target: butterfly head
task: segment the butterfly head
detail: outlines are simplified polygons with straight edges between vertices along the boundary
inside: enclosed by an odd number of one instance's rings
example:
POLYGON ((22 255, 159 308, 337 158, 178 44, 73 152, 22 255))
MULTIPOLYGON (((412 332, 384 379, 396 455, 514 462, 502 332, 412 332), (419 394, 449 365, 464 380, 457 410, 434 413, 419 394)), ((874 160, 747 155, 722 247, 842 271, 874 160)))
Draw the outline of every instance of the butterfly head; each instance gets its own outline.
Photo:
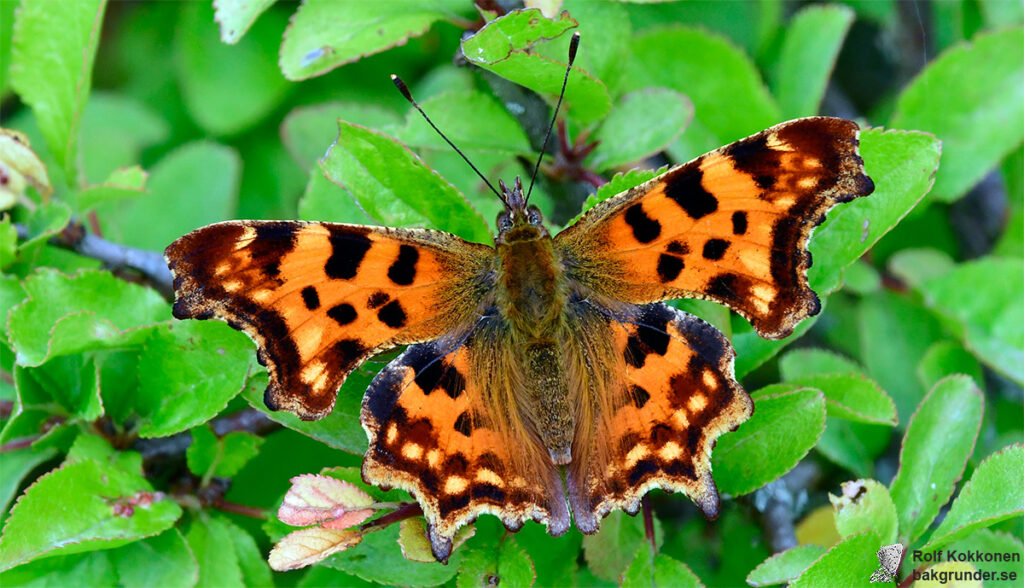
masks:
POLYGON ((499 180, 501 196, 505 209, 497 216, 497 226, 499 233, 495 241, 499 244, 533 240, 550 236, 543 224, 543 218, 541 212, 536 206, 528 204, 523 192, 523 187, 520 178, 516 177, 513 187, 509 188, 503 181, 499 180))

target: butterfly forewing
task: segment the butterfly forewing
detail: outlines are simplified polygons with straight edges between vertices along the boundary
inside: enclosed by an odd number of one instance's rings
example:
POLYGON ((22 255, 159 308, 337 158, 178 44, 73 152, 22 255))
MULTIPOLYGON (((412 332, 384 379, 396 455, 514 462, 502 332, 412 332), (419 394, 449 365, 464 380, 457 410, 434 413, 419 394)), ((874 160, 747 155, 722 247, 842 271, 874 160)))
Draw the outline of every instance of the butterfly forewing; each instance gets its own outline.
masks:
POLYGON ((570 277, 586 289, 615 300, 639 304, 674 298, 697 297, 723 303, 746 317, 763 337, 779 338, 788 335, 799 321, 820 311, 820 303, 806 281, 806 271, 812 262, 806 246, 811 233, 832 206, 872 192, 873 184, 865 173, 858 151, 858 126, 853 122, 835 118, 815 117, 787 122, 683 164, 634 189, 604 201, 556 237, 569 261, 570 277))
POLYGON ((491 247, 469 243, 447 233, 410 229, 402 230, 327 223, 259 221, 232 221, 200 228, 169 245, 165 254, 175 278, 176 300, 173 313, 179 318, 219 318, 250 335, 259 347, 259 361, 267 366, 271 380, 264 397, 269 408, 288 410, 307 420, 321 418, 332 410, 337 390, 347 375, 372 354, 397 344, 430 340, 472 321, 493 255, 491 247))

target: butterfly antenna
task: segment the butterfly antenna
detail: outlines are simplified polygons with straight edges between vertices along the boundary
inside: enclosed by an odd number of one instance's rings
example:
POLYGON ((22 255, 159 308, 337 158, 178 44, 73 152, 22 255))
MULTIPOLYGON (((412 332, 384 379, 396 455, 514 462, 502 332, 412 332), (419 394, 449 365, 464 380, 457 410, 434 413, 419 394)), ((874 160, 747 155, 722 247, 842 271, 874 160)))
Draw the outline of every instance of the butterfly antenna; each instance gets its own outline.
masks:
POLYGON ((504 202, 505 200, 502 195, 488 180, 467 157, 431 120, 416 101, 413 98, 406 84, 396 74, 391 74, 392 81, 402 94, 420 113, 431 127, 451 146, 454 151, 460 155, 473 170, 498 197, 504 202))
POLYGON ((534 169, 532 175, 525 201, 528 202, 542 160, 554 126, 557 119, 558 111, 563 100, 567 85, 567 81, 578 49, 580 37, 580 33, 578 31, 573 34, 570 42, 568 58, 568 62, 560 94, 548 129, 534 169))

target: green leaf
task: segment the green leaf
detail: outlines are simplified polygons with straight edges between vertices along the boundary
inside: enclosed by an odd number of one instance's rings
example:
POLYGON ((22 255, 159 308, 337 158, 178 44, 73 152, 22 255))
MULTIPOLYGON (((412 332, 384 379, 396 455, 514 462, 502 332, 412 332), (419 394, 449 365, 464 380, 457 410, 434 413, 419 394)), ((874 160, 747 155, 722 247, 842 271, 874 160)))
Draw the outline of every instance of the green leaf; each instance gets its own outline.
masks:
POLYGON ((454 187, 430 169, 414 154, 392 138, 363 127, 339 121, 340 134, 320 164, 328 179, 345 187, 368 214, 390 226, 423 226, 445 230, 472 241, 483 242, 490 241, 490 234, 484 221, 454 187))
MULTIPOLYGON (((560 9, 568 12, 580 24, 576 30, 582 35, 575 64, 590 72, 607 85, 615 96, 620 79, 625 73, 624 66, 629 56, 629 46, 632 35, 629 13, 620 2, 594 2, 590 0, 564 0, 560 9)), ((567 55, 571 35, 564 35, 536 48, 539 52, 550 59, 561 60, 567 55)))
POLYGON ((38 479, 18 501, 6 522, 0 545, 0 571, 40 557, 101 549, 111 549, 141 538, 155 535, 171 527, 181 514, 181 508, 169 498, 156 498, 147 506, 137 505, 127 514, 117 514, 115 506, 142 493, 152 493, 152 488, 140 474, 131 473, 91 460, 84 460, 66 464, 38 479))
POLYGON ((317 162, 327 151, 337 136, 337 121, 340 119, 376 129, 397 125, 402 119, 397 112, 377 104, 356 102, 329 102, 318 104, 298 107, 290 111, 282 123, 281 130, 282 140, 292 158, 306 171, 317 170, 317 162))
POLYGON ((30 369, 14 364, 12 375, 14 382, 15 397, 11 415, 0 432, 0 446, 14 439, 38 435, 44 430, 44 425, 55 409, 51 396, 44 391, 30 373, 30 369))
POLYGON ((1024 486, 1020 482, 1024 477, 1024 445, 1014 444, 990 456, 981 463, 953 502, 947 515, 932 535, 924 550, 936 549, 962 538, 979 529, 990 526, 1000 521, 1024 514, 1024 486))
MULTIPOLYGON (((622 574, 631 563, 637 550, 643 543, 647 542, 642 517, 631 517, 616 509, 601 522, 599 533, 583 536, 583 545, 584 555, 589 569, 597 578, 611 582, 620 582, 622 574)), ((655 517, 655 531, 656 543, 660 546, 664 538, 660 533, 660 521, 655 517)))
POLYGON ((199 570, 199 580, 196 588, 245 587, 243 574, 237 553, 233 548, 232 533, 242 531, 218 517, 202 513, 193 518, 184 536, 198 564, 199 570))
POLYGON ((837 289, 841 283, 841 271, 860 257, 888 232, 921 200, 931 187, 940 152, 940 144, 933 136, 915 132, 868 129, 860 133, 860 153, 864 160, 867 173, 874 181, 875 191, 870 195, 837 207, 830 212, 825 223, 815 233, 809 247, 815 262, 808 272, 809 284, 820 295, 826 295, 837 289))
POLYGON ((148 192, 135 198, 97 206, 97 213, 105 238, 123 244, 150 250, 161 251, 172 241, 189 231, 208 224, 230 218, 234 215, 241 168, 241 163, 234 149, 214 143, 198 141, 184 144, 165 156, 152 169, 148 184, 148 192), (152 219, 161 219, 158 224, 152 219))
POLYGON ((693 106, 684 94, 665 88, 646 88, 624 95, 592 138, 599 142, 588 160, 588 166, 598 170, 607 170, 638 161, 662 151, 680 135, 693 116, 693 106))
POLYGON ((798 546, 776 554, 767 559, 750 572, 746 579, 747 583, 753 587, 788 583, 795 579, 826 552, 826 548, 812 544, 798 546))
POLYGON ((896 508, 888 490, 885 486, 872 479, 863 479, 842 484, 842 495, 837 497, 829 494, 829 499, 835 510, 835 522, 837 530, 841 536, 848 537, 864 531, 872 530, 879 535, 883 544, 888 545, 896 541, 898 521, 896 508))
POLYGON ((41 366, 26 369, 47 393, 51 395, 67 415, 89 422, 98 418, 104 413, 103 405, 100 394, 98 367, 92 357, 85 357, 81 355, 63 355, 51 359, 41 366))
POLYGON ((772 80, 772 90, 777 99, 784 119, 798 118, 817 114, 820 103, 840 49, 854 18, 854 11, 842 5, 808 6, 794 15, 786 31, 776 69, 777 73, 772 80))
POLYGON ((633 188, 667 171, 667 165, 657 170, 633 170, 623 173, 617 173, 605 184, 599 187, 597 191, 589 196, 583 205, 580 214, 567 224, 566 227, 571 226, 585 213, 599 203, 620 193, 633 188))
POLYGON ((204 485, 212 477, 232 478, 251 459, 257 454, 264 440, 250 433, 239 431, 228 433, 219 439, 207 425, 193 428, 191 432, 193 441, 186 452, 187 464, 190 471, 203 479, 204 485))
MULTIPOLYGON (((555 96, 559 95, 565 75, 567 55, 552 59, 526 51, 539 41, 558 37, 576 25, 576 21, 564 14, 559 20, 546 19, 537 8, 511 12, 488 23, 475 34, 462 42, 462 52, 471 63, 540 94, 555 96)), ((585 124, 593 123, 607 115, 611 109, 611 97, 606 86, 591 74, 575 66, 569 76, 562 107, 566 115, 585 124)))
POLYGON ((275 64, 274 54, 281 29, 286 25, 282 12, 271 12, 258 23, 244 40, 233 46, 224 45, 218 37, 211 3, 191 3, 183 6, 180 11, 174 46, 176 71, 184 102, 193 119, 207 132, 216 136, 237 134, 257 124, 282 102, 291 86, 282 76, 275 64))
MULTIPOLYGON (((781 119, 779 109, 768 92, 753 62, 739 49, 723 38, 702 30, 673 27, 652 29, 635 36, 632 45, 632 57, 627 69, 628 89, 658 86, 672 89, 689 96, 695 108, 695 122, 705 131, 704 140, 683 152, 675 151, 676 161, 686 161, 705 152, 767 128, 781 119)), ((680 140, 687 142, 693 124, 680 140)))
POLYGON ((29 298, 10 311, 8 321, 9 338, 16 350, 18 363, 27 366, 38 366, 51 357, 76 353, 91 349, 138 344, 148 334, 148 330, 139 328, 170 318, 169 305, 153 290, 119 280, 107 272, 85 271, 70 277, 45 268, 27 277, 23 284, 29 298))
POLYGON ((127 95, 98 91, 93 93, 82 115, 80 135, 81 142, 80 149, 85 179, 90 186, 105 180, 118 169, 137 165, 145 149, 168 140, 171 130, 167 121, 149 105, 127 95))
POLYGON ((736 496, 749 493, 780 477, 794 467, 816 443, 825 426, 825 398, 819 390, 790 386, 788 391, 768 394, 764 393, 754 395, 755 410, 753 416, 736 431, 719 438, 713 456, 713 473, 719 491, 736 496))
MULTIPOLYGON (((5 215, 0 221, 0 271, 15 263, 18 238, 17 229, 14 225, 9 215, 5 215)), ((0 321, 1 324, 6 321, 0 321)), ((1 329, 6 327, 0 326, 1 329)))
POLYGON ((136 197, 144 194, 145 184, 149 174, 140 167, 134 166, 127 168, 119 168, 115 170, 99 185, 92 185, 77 194, 78 208, 81 210, 87 210, 106 202, 112 202, 128 198, 136 197))
POLYGON ((987 258, 964 263, 944 275, 927 280, 918 288, 926 305, 945 321, 968 349, 982 362, 1019 384, 1024 384, 1024 298, 1020 294, 1024 287, 1020 258, 987 258))
POLYGON ((43 0, 27 0, 22 2, 16 14, 12 45, 10 76, 12 86, 24 102, 32 107, 35 118, 48 145, 72 185, 78 184, 77 157, 78 125, 90 91, 93 64, 106 3, 102 0, 88 0, 57 4, 43 0))
POLYGON ((108 553, 103 551, 94 551, 63 556, 59 555, 41 560, 36 560, 7 571, 0 573, 0 584, 7 586, 32 586, 62 588, 70 586, 83 586, 87 583, 91 586, 117 586, 116 571, 111 564, 108 553))
MULTIPOLYGON (((424 101, 421 106, 431 117, 435 125, 444 131, 445 135, 463 150, 485 150, 532 155, 530 141, 522 127, 510 113, 492 96, 476 90, 460 90, 440 92, 424 101)), ((403 126, 395 129, 394 136, 407 145, 448 151, 452 148, 424 119, 416 109, 409 108, 403 126)))
POLYGON ((578 569, 577 559, 582 545, 583 535, 573 528, 560 537, 551 537, 544 526, 534 523, 527 523, 516 535, 516 541, 525 548, 534 565, 537 577, 536 582, 538 586, 555 586, 568 584, 578 569))
POLYGON ((220 521, 229 528, 233 548, 238 558, 239 564, 243 577, 244 585, 248 587, 255 586, 274 586, 270 568, 254 538, 249 532, 225 517, 219 517, 220 521))
POLYGON ((508 537, 501 544, 498 556, 497 574, 500 584, 517 588, 527 588, 533 585, 536 578, 534 566, 525 549, 517 543, 514 537, 508 537))
POLYGON ((1002 31, 979 34, 969 43, 962 43, 944 52, 921 73, 901 94, 889 127, 918 129, 933 132, 943 142, 942 162, 935 181, 934 197, 945 202, 956 200, 973 186, 1024 140, 1024 61, 1019 58, 1020 47, 1024 44, 1024 28, 1017 27, 1002 31))
POLYGON ((892 436, 892 428, 887 425, 872 425, 835 418, 827 418, 825 430, 815 448, 821 454, 835 463, 844 467, 860 477, 869 477, 873 475, 875 459, 884 452, 892 436))
POLYGON ((909 285, 915 287, 932 278, 944 275, 954 268, 955 262, 951 256, 943 251, 931 248, 906 248, 895 252, 889 259, 887 263, 888 268, 895 276, 909 285))
POLYGON ((3 455, 3 466, 4 474, 0 479, 0 521, 6 513, 24 478, 38 466, 54 457, 58 453, 54 447, 40 448, 30 447, 11 451, 5 451, 3 455))
POLYGON ((466 7, 464 3, 453 0, 395 0, 384 3, 338 2, 331 0, 309 0, 301 5, 292 18, 281 45, 279 65, 286 79, 297 81, 323 74, 339 66, 404 43, 411 37, 421 35, 434 23, 440 20, 455 20, 466 7))
POLYGON ((258 17, 273 4, 275 0, 212 0, 215 12, 214 19, 220 26, 220 40, 228 44, 235 44, 242 38, 258 17))
POLYGON ((331 414, 318 421, 302 421, 296 416, 286 411, 269 411, 263 400, 268 381, 265 371, 255 375, 247 382, 242 394, 246 401, 254 408, 261 411, 273 420, 291 429, 320 441, 331 447, 362 456, 367 450, 367 437, 359 422, 362 397, 366 391, 373 376, 363 368, 355 371, 349 375, 339 391, 335 406, 331 414))
POLYGON ((186 430, 210 419, 226 407, 228 401, 241 391, 254 364, 253 346, 247 337, 218 321, 183 321, 159 326, 146 342, 138 362, 139 382, 139 396, 136 401, 136 409, 139 415, 138 435, 145 438, 165 436, 186 430))
POLYGON ((901 448, 899 469, 891 485, 891 494, 899 514, 901 540, 906 544, 914 542, 928 527, 952 494, 956 483, 962 475, 968 458, 972 453, 981 423, 984 401, 982 393, 969 378, 962 376, 951 376, 939 382, 927 395, 911 419, 901 448))
POLYGON ((398 525, 391 525, 383 529, 366 534, 359 545, 329 557, 320 564, 355 575, 363 580, 388 585, 419 586, 434 586, 449 581, 459 569, 464 550, 458 550, 453 553, 448 564, 412 562, 404 558, 397 544, 399 530, 398 525))
POLYGON ((896 411, 892 399, 871 380, 858 374, 826 373, 790 379, 787 382, 798 387, 814 388, 823 392, 826 400, 826 407, 828 416, 866 423, 897 425, 896 411))
POLYGON ((831 373, 839 373, 862 374, 864 369, 852 360, 826 349, 812 348, 802 348, 787 352, 779 359, 779 372, 783 381, 789 381, 818 374, 831 373))
POLYGON ((664 587, 695 588, 704 586, 700 580, 687 565, 664 554, 655 554, 652 547, 647 541, 640 546, 628 568, 623 572, 621 586, 625 588, 649 588, 664 587))
POLYGON ((799 588, 821 586, 870 586, 869 580, 872 574, 879 566, 876 553, 882 543, 877 534, 872 531, 848 537, 830 548, 828 552, 817 560, 794 581, 789 584, 790 588, 799 588))
POLYGON ((975 382, 980 384, 984 382, 984 375, 981 366, 976 358, 972 355, 957 342, 948 341, 938 341, 929 347, 917 367, 918 378, 924 387, 930 388, 946 376, 957 374, 964 374, 968 376, 975 382))
POLYGON ((916 367, 932 342, 943 337, 940 326, 926 311, 907 298, 887 292, 862 300, 858 321, 860 334, 861 358, 868 369, 868 374, 885 390, 889 392, 896 406, 900 423, 906 424, 911 414, 926 392, 916 376, 916 367))
POLYGON ((743 377, 759 366, 773 357, 788 345, 801 337, 813 327, 822 315, 827 307, 827 299, 822 298, 822 312, 803 321, 795 329, 792 335, 784 339, 778 340, 768 340, 758 335, 752 328, 747 320, 735 314, 731 315, 732 335, 731 339, 737 354, 737 358, 735 368, 737 377, 743 377))
POLYGON ((21 243, 17 255, 18 261, 29 263, 35 260, 39 253, 47 244, 50 238, 68 225, 71 215, 71 210, 66 203, 53 201, 40 207, 31 213, 25 223, 29 238, 21 243))
MULTIPOLYGON (((156 536, 131 543, 107 553, 116 571, 119 585, 131 587, 159 586, 163 588, 190 588, 195 585, 199 578, 199 567, 188 544, 177 528, 172 528, 156 536)), ((81 576, 88 579, 93 582, 93 576, 81 576)))
POLYGON ((299 203, 299 219, 369 225, 379 225, 383 223, 371 217, 358 205, 350 192, 341 186, 332 182, 326 178, 319 167, 314 167, 310 173, 306 189, 299 203))

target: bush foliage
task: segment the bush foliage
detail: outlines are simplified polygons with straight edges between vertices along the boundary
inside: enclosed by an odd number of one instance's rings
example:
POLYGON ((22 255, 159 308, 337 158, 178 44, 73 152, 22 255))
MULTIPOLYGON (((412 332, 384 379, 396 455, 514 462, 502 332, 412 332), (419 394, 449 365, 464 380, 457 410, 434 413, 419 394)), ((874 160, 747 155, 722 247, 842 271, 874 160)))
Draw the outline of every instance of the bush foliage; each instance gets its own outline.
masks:
MULTIPOLYGON (((868 584, 881 545, 1021 553, 1024 490, 1024 11, 1016 1, 789 3, 536 1, 540 8, 504 14, 497 3, 465 0, 305 1, 300 5, 257 0, 143 4, 22 0, 0 2, 0 92, 3 104, 0 144, 0 460, 0 583, 66 585, 479 585, 830 585, 868 584), (551 537, 533 523, 510 535, 489 515, 478 520, 446 566, 430 560, 421 519, 371 521, 347 530, 314 525, 304 532, 316 566, 274 573, 266 563, 272 544, 296 529, 276 519, 294 476, 347 503, 373 512, 344 519, 351 524, 408 507, 409 495, 365 486, 357 472, 367 441, 358 421, 361 395, 383 361, 370 361, 346 381, 333 414, 318 423, 266 411, 261 399, 267 378, 247 337, 218 322, 174 321, 158 251, 195 227, 229 218, 290 218, 443 229, 473 241, 490 242, 499 201, 394 90, 387 74, 399 73, 434 120, 490 178, 528 176, 564 73, 568 38, 578 29, 583 39, 563 110, 567 140, 557 162, 545 167, 533 197, 556 230, 592 204, 648 179, 665 163, 678 163, 787 119, 821 113, 857 119, 863 127, 861 152, 876 193, 833 210, 810 244, 815 263, 809 277, 825 308, 781 342, 758 338, 746 321, 711 303, 677 302, 724 330, 737 350, 737 374, 756 402, 754 417, 719 442, 713 456, 715 479, 725 498, 720 519, 707 522, 684 496, 652 493, 653 535, 641 518, 613 512, 596 535, 551 537)), ((898 580, 930 566, 906 556, 898 580)), ((1019 564, 981 563, 977 569, 1022 572, 1019 564)))

